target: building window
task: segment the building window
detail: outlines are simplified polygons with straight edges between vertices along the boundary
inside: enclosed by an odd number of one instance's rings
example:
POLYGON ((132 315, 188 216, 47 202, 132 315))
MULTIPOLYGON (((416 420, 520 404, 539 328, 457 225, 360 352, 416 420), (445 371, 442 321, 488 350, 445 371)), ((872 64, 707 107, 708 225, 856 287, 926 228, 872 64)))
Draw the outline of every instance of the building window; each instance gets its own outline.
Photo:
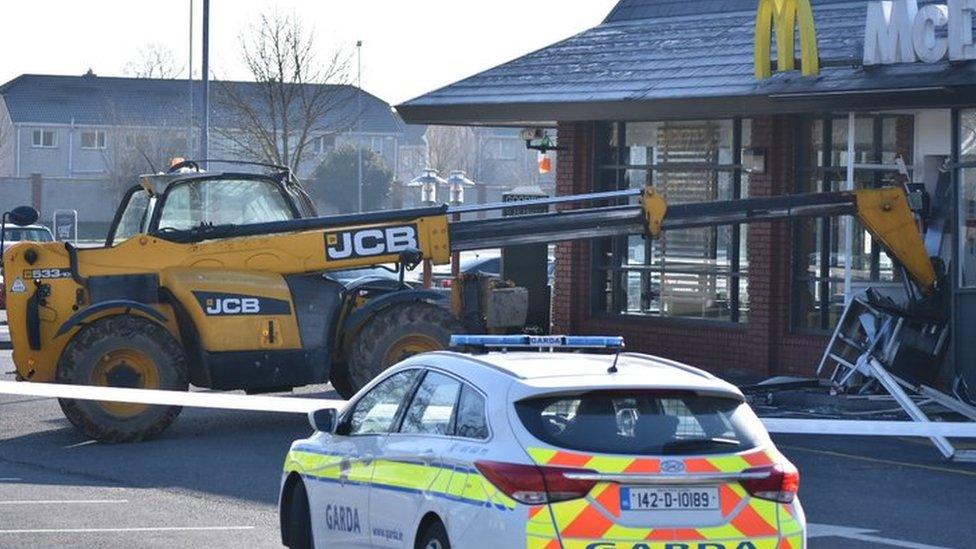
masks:
MULTIPOLYGON (((848 159, 848 119, 846 115, 832 115, 802 120, 799 133, 801 155, 797 172, 797 193, 808 193, 841 191, 847 187, 847 162, 854 161, 854 189, 875 188, 905 183, 907 179, 901 170, 912 169, 914 132, 914 117, 910 115, 874 114, 858 116, 855 121, 855 158, 848 159)), ((828 217, 793 221, 794 246, 793 303, 793 325, 801 329, 828 330, 835 326, 845 306, 846 247, 844 225, 846 217, 828 217)), ((855 218, 851 265, 851 281, 858 284, 896 281, 899 276, 890 258, 855 218)))
POLYGON ((32 135, 32 146, 39 148, 57 148, 57 133, 53 130, 33 130, 32 135))
POLYGON ((385 139, 381 137, 371 137, 369 143, 369 147, 372 152, 382 155, 384 150, 384 143, 385 139))
MULTIPOLYGON (((610 314, 677 317, 735 322, 745 321, 748 313, 747 258, 745 251, 747 226, 721 226, 668 232, 656 240, 647 240, 640 236, 603 239, 595 242, 595 308, 610 314)), ((749 121, 720 120, 655 123, 619 123, 603 125, 598 143, 599 164, 596 183, 599 190, 638 188, 651 184, 663 194, 670 204, 737 199, 748 195, 748 176, 741 169, 741 150, 751 147, 751 125, 749 121)))
POLYGON ((102 130, 95 130, 93 131, 83 131, 81 134, 81 149, 106 149, 106 132, 102 130))
POLYGON ((321 155, 326 154, 332 150, 335 147, 336 139, 334 134, 325 134, 314 139, 314 147, 315 153, 321 155))
POLYGON ((976 109, 960 110, 960 163, 963 167, 959 172, 960 189, 959 198, 959 218, 960 226, 959 253, 960 263, 959 283, 962 288, 976 289, 976 109))

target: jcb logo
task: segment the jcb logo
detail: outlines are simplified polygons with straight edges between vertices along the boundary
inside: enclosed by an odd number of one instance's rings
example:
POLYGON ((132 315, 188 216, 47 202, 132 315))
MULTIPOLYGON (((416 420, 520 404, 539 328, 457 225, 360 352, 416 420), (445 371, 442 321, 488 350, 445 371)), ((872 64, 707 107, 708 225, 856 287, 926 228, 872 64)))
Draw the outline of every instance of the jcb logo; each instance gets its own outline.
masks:
POLYGON ((800 32, 802 73, 805 77, 819 74, 819 55, 816 30, 810 0, 759 0, 755 31, 755 75, 758 80, 772 77, 771 56, 772 33, 775 28, 777 47, 777 70, 786 71, 795 70, 795 36, 797 25, 800 32))
POLYGON ((199 291, 194 291, 193 293, 204 312, 208 316, 274 315, 291 315, 291 304, 286 300, 248 295, 199 291))
POLYGON ((328 260, 340 260, 364 257, 373 257, 398 254, 406 250, 419 248, 416 225, 407 225, 394 227, 365 229, 326 234, 326 254, 328 260))
POLYGON ((260 300, 257 298, 233 298, 216 298, 207 300, 206 313, 209 315, 227 315, 250 314, 260 314, 260 300))

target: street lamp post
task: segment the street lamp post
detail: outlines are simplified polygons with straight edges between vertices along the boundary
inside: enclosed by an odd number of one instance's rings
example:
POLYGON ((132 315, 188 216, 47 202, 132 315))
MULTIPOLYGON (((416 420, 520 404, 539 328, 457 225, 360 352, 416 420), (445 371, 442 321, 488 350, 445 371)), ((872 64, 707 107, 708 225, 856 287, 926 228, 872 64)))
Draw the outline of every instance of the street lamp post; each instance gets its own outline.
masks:
MULTIPOLYGON (((426 168, 421 175, 416 177, 406 184, 407 187, 417 188, 421 188, 421 200, 424 205, 429 206, 435 205, 437 201, 437 191, 438 187, 447 185, 447 181, 440 177, 435 169, 426 168)), ((432 285, 432 266, 429 259, 425 258, 423 261, 423 283, 425 288, 430 288, 432 285)))
POLYGON ((362 96, 362 47, 363 43, 361 40, 356 42, 357 54, 357 151, 358 183, 358 212, 364 212, 364 205, 363 173, 362 134, 362 119, 363 115, 362 96))
MULTIPOLYGON (((202 50, 202 105, 203 113, 201 133, 201 156, 204 161, 209 157, 210 102, 209 77, 209 50, 210 28, 210 0, 203 0, 203 12, 202 23, 203 27, 202 50)), ((202 167, 206 168, 206 164, 202 167)))
MULTIPOLYGON (((475 182, 468 178, 463 170, 453 170, 447 180, 447 183, 450 189, 450 202, 452 206, 461 206, 464 202, 464 196, 465 188, 475 186, 475 182)), ((456 251, 452 253, 451 265, 452 277, 456 280, 460 275, 460 253, 456 251)), ((452 218, 455 222, 460 220, 460 214, 454 213, 452 218)))

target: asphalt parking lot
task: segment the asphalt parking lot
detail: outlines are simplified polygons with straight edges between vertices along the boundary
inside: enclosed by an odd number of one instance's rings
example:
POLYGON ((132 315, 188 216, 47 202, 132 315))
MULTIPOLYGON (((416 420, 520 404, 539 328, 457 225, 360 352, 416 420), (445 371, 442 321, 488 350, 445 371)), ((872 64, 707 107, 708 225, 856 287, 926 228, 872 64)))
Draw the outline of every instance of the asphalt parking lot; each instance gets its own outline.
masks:
MULTIPOLYGON (((302 416, 214 411, 185 410, 174 426, 158 440, 140 444, 111 446, 87 441, 67 423, 54 400, 0 396, 0 547, 279 547, 276 501, 280 467, 290 442, 309 433, 302 416)), ((778 436, 778 445, 802 471, 801 495, 811 527, 810 548, 902 548, 973 547, 973 520, 976 513, 976 466, 947 463, 924 441, 896 439, 845 439, 837 437, 778 436)), ((10 350, 0 352, 0 379, 11 380, 10 350)), ((307 389, 305 393, 328 399, 327 386, 307 389)))

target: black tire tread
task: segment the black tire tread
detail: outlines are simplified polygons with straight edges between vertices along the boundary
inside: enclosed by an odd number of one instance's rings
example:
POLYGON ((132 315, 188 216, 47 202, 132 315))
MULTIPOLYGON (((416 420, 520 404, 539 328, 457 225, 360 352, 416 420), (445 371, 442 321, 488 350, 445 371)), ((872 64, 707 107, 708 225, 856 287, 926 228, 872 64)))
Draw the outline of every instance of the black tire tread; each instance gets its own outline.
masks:
MULTIPOLYGON (((170 357, 170 362, 177 370, 177 387, 161 387, 170 390, 188 390, 187 366, 183 350, 166 329, 151 321, 132 315, 117 315, 98 320, 82 329, 65 348, 58 363, 56 382, 68 384, 87 384, 79 378, 78 366, 85 360, 85 354, 97 343, 107 338, 130 338, 137 335, 145 336, 159 346, 161 351, 170 357)), ((123 430, 115 426, 98 424, 86 413, 79 401, 72 399, 59 399, 59 403, 67 419, 87 436, 102 442, 115 443, 136 442, 155 437, 168 428, 183 409, 178 406, 150 406, 145 413, 155 413, 159 415, 148 428, 136 431, 123 430)))
POLYGON ((304 483, 299 479, 291 489, 289 495, 288 523, 286 527, 288 531, 287 546, 291 549, 311 549, 314 545, 312 536, 310 507, 304 483))
POLYGON ((433 520, 423 531, 417 539, 415 546, 416 549, 424 549, 429 541, 436 538, 440 540, 443 549, 450 549, 451 546, 445 526, 440 520, 433 520))
MULTIPOLYGON (((387 353, 381 347, 387 338, 398 332, 406 333, 419 327, 424 326, 440 333, 443 337, 443 348, 447 348, 449 336, 454 333, 461 333, 463 329, 460 322, 455 315, 448 310, 433 304, 419 301, 396 304, 376 314, 366 325, 354 342, 348 365, 349 384, 353 394, 386 369, 379 359, 387 353)), ((340 393, 345 399, 353 396, 340 393)))

